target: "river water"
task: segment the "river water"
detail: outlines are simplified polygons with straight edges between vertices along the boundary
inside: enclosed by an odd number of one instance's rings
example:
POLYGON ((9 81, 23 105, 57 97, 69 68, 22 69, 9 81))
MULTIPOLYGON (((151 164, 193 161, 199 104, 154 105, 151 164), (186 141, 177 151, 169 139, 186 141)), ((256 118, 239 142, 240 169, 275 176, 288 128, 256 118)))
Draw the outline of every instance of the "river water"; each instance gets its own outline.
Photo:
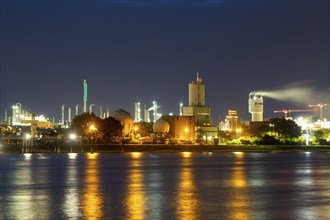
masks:
POLYGON ((0 219, 167 219, 272 219, 330 219, 330 154, 326 153, 187 153, 168 153, 78 154, 0 154, 0 219))

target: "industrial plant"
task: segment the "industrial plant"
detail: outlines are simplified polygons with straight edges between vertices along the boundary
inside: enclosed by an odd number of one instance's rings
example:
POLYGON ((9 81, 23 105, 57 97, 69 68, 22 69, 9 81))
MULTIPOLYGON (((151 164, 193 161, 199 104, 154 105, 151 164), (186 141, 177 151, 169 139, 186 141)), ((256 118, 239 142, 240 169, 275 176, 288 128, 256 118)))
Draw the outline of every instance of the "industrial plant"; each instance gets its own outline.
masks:
MULTIPOLYGON (((110 113, 109 106, 104 112, 102 105, 88 103, 88 89, 87 80, 83 80, 83 95, 82 104, 75 104, 75 113, 73 116, 71 105, 64 104, 60 106, 61 114, 61 118, 57 123, 54 118, 49 118, 45 117, 46 114, 36 115, 31 111, 26 110, 21 103, 17 103, 12 106, 12 112, 9 117, 6 109, 4 119, 1 126, 2 130, 9 127, 16 135, 6 136, 2 135, 2 139, 24 140, 24 134, 28 133, 33 138, 41 138, 37 131, 43 130, 70 129, 73 118, 82 114, 93 114, 101 119, 105 119, 111 117, 120 122, 123 127, 122 134, 124 138, 129 139, 131 143, 154 143, 195 144, 226 144, 229 139, 249 139, 250 135, 261 126, 269 123, 269 119, 264 119, 264 93, 268 99, 275 96, 266 95, 270 92, 256 91, 252 91, 248 96, 248 103, 247 107, 248 111, 251 115, 251 120, 247 121, 240 121, 238 112, 234 109, 229 109, 226 117, 221 121, 214 123, 211 119, 211 106, 205 105, 206 94, 205 84, 197 71, 196 79, 188 84, 188 105, 185 105, 181 102, 178 107, 178 114, 162 114, 161 107, 155 99, 152 103, 142 103, 138 101, 134 103, 134 117, 127 111, 123 109, 119 109, 110 113), (99 113, 95 112, 95 107, 99 107, 99 113), (82 106, 82 111, 79 111, 79 106, 82 106)), ((274 113, 279 114, 284 118, 288 120, 294 120, 302 129, 305 133, 319 129, 330 129, 329 114, 329 104, 320 103, 322 104, 310 104, 307 109, 292 109, 274 110, 274 113), (291 114, 300 112, 311 113, 319 112, 319 120, 308 121, 301 117, 297 118, 293 118, 291 114)))

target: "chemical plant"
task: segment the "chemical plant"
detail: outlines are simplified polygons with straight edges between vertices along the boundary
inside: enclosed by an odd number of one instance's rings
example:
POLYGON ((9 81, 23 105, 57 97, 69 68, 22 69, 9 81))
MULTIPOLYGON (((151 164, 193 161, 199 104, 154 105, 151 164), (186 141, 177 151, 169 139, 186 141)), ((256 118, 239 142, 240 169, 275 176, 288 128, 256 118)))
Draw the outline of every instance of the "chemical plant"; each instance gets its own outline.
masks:
MULTIPOLYGON (((12 106, 12 113, 9 117, 6 109, 2 127, 9 126, 16 128, 17 135, 28 132, 33 137, 37 136, 36 129, 44 129, 69 128, 72 122, 73 117, 80 115, 82 113, 93 113, 102 119, 112 117, 121 122, 123 126, 123 134, 138 143, 143 143, 143 140, 150 139, 166 140, 172 143, 202 143, 221 144, 221 139, 224 134, 235 134, 236 138, 247 137, 249 131, 253 131, 261 125, 267 123, 268 119, 264 118, 264 91, 254 91, 249 94, 248 99, 248 111, 251 115, 251 121, 239 121, 239 116, 237 111, 233 109, 228 110, 228 114, 223 121, 214 124, 211 119, 211 107, 205 104, 205 85, 198 72, 195 80, 188 84, 188 106, 180 102, 178 114, 171 113, 167 115, 161 113, 161 106, 154 100, 150 105, 139 102, 134 102, 134 120, 129 112, 119 109, 110 113, 108 105, 104 112, 102 105, 88 103, 88 88, 87 81, 83 79, 83 95, 82 104, 76 104, 74 115, 70 106, 64 104, 60 106, 61 114, 61 119, 56 123, 54 116, 51 120, 43 115, 36 115, 32 112, 25 109, 21 103, 17 103, 12 106), (152 125, 152 130, 142 129, 148 124, 152 125), (99 107, 99 112, 95 113, 95 107, 99 107), (82 112, 78 111, 80 106, 82 106, 82 112)), ((288 120, 293 120, 305 131, 309 131, 317 129, 330 129, 330 122, 328 121, 330 104, 311 104, 305 109, 290 109, 274 110, 274 114, 283 114, 280 116, 288 120), (292 113, 303 113, 311 113, 319 112, 319 120, 315 121, 307 120, 301 117, 297 118, 292 117, 292 113)))

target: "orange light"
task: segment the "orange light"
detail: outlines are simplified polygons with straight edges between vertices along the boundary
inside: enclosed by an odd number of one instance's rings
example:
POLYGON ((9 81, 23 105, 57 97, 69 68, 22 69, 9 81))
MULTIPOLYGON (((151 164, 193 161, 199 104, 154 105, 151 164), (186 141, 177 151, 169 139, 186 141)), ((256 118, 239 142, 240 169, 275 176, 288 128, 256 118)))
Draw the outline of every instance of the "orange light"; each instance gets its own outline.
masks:
POLYGON ((188 158, 192 156, 190 155, 193 153, 189 152, 183 152, 181 153, 184 158, 188 158))

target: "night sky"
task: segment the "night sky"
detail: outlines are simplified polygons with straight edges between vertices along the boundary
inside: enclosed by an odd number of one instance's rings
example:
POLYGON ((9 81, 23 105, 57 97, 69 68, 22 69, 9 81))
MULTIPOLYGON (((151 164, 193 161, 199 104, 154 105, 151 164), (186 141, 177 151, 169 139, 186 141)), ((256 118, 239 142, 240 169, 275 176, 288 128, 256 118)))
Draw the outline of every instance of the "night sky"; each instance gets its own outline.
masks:
POLYGON ((80 103, 80 112, 83 101, 83 80, 87 79, 89 90, 88 103, 110 107, 110 112, 123 107, 134 116, 134 102, 138 101, 150 107, 154 99, 162 106, 158 111, 164 114, 171 112, 178 114, 180 101, 188 104, 188 83, 195 80, 197 70, 206 85, 206 103, 212 107, 212 117, 214 121, 223 120, 229 108, 238 110, 240 119, 245 120, 251 119, 248 112, 248 95, 253 90, 274 90, 296 82, 311 89, 311 95, 305 97, 305 103, 301 102, 264 99, 265 110, 264 117, 269 118, 278 116, 272 110, 306 108, 308 103, 329 102, 329 17, 330 4, 328 0, 279 0, 275 1, 259 0, 226 1, 208 0, 155 0, 151 1, 103 0, 67 1, 63 0, 43 1, 39 0, 29 1, 1 0, 1 118, 5 109, 11 110, 11 106, 17 102, 22 104, 23 108, 60 120, 61 105, 71 106, 73 115, 75 105, 80 103), (315 93, 324 95, 315 97, 315 93))

